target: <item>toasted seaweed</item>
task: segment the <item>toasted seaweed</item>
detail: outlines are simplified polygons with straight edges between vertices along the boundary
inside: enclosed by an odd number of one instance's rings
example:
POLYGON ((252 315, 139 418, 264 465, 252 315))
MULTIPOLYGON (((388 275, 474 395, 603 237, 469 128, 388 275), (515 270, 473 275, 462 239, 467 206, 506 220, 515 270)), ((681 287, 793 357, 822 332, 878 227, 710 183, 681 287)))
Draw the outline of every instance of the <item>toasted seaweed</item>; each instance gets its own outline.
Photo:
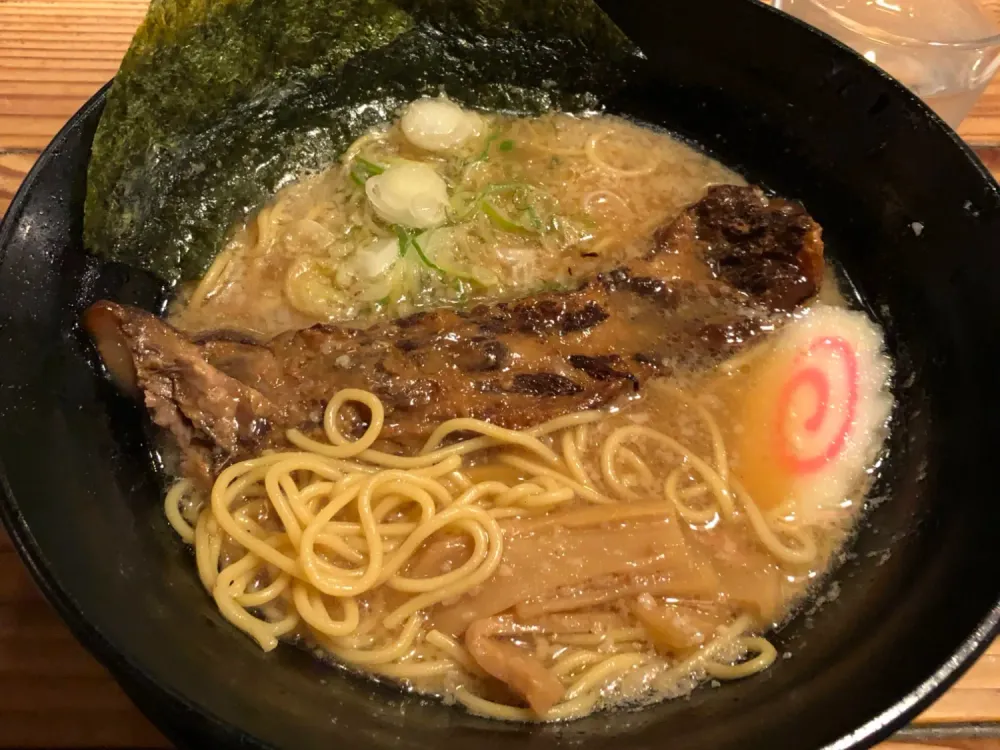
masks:
POLYGON ((330 165, 363 130, 389 118, 406 100, 442 91, 466 105, 524 113, 594 109, 627 78, 638 53, 592 0, 153 0, 110 92, 94 142, 89 170, 85 222, 85 246, 99 255, 145 269, 170 282, 201 277, 219 251, 230 226, 253 211, 296 175, 330 165))

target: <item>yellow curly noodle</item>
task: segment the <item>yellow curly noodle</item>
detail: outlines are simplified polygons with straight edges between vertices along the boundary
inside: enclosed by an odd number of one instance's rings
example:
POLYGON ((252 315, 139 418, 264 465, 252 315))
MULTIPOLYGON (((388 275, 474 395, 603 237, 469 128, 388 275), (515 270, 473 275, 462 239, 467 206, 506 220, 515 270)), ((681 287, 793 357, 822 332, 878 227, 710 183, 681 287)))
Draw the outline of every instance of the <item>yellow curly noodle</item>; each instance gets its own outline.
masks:
POLYGON ((194 546, 199 576, 225 618, 270 651, 285 637, 296 636, 343 663, 371 673, 407 681, 421 689, 448 694, 476 714, 514 721, 554 721, 576 718, 615 701, 615 688, 627 680, 675 694, 698 677, 737 680, 764 670, 776 659, 773 645, 753 632, 753 618, 738 614, 699 650, 671 656, 656 653, 641 625, 590 632, 569 632, 552 623, 534 629, 535 654, 565 687, 564 699, 544 714, 494 700, 478 690, 484 675, 462 642, 428 625, 427 610, 477 589, 497 572, 503 560, 504 538, 499 522, 511 518, 537 518, 556 508, 619 505, 623 521, 637 498, 634 516, 648 515, 650 498, 662 498, 661 510, 694 525, 742 523, 775 559, 801 566, 816 562, 819 553, 810 531, 766 518, 731 474, 722 429, 701 399, 670 385, 660 384, 658 397, 672 399, 701 424, 704 456, 673 435, 613 414, 590 411, 560 417, 528 431, 511 431, 474 419, 455 419, 439 425, 416 456, 398 456, 375 449, 384 421, 384 407, 373 393, 352 389, 341 391, 327 404, 322 441, 292 430, 287 434, 296 451, 265 454, 225 468, 205 498, 188 479, 179 480, 165 495, 166 518, 184 541, 194 546), (407 577, 407 566, 425 543, 441 534, 468 538, 472 552, 460 566, 429 578, 407 577), (358 440, 348 440, 337 429, 338 413, 349 402, 368 408, 371 424, 358 440), (469 478, 472 465, 485 477, 494 469, 513 468, 521 479, 511 482, 469 478), (667 456, 670 464, 650 464, 649 456, 667 456), (475 437, 448 443, 458 433, 475 437))
POLYGON ((574 286, 579 278, 646 251, 653 228, 675 217, 685 206, 699 199, 710 184, 743 182, 739 176, 671 137, 610 116, 576 117, 560 113, 531 119, 484 113, 481 134, 453 153, 424 152, 406 141, 398 123, 389 123, 364 134, 346 151, 338 165, 284 187, 247 222, 231 230, 229 241, 208 272, 173 308, 172 322, 189 332, 236 327, 264 337, 321 322, 352 320, 370 322, 423 309, 527 294, 544 287, 574 286), (410 233, 397 263, 374 279, 352 271, 355 262, 375 241, 397 239, 400 230, 379 218, 366 196, 363 180, 373 172, 404 161, 426 163, 445 179, 451 201, 445 225, 427 231, 410 233))

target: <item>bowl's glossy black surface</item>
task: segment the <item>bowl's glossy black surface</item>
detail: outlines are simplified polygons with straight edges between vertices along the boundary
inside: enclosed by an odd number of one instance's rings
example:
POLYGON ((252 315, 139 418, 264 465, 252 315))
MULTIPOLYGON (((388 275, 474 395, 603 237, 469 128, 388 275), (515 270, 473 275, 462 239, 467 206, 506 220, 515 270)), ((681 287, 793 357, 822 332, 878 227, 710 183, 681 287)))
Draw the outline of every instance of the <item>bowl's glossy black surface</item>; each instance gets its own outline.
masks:
POLYGON ((505 748, 804 748, 865 746, 896 728, 947 686, 990 640, 998 620, 1000 520, 994 477, 1000 409, 995 395, 1000 321, 1000 214, 998 187, 959 140, 908 93, 829 40, 748 0, 694 3, 616 3, 608 8, 649 53, 649 65, 615 104, 615 109, 685 134, 762 184, 803 200, 826 229, 828 244, 886 330, 899 366, 897 423, 876 506, 836 578, 840 598, 781 631, 778 650, 791 655, 762 676, 638 712, 601 715, 564 726, 528 727, 492 723, 331 671, 291 648, 265 655, 221 619, 198 583, 188 552, 173 538, 161 514, 161 488, 150 468, 142 409, 121 397, 97 374, 78 324, 81 309, 101 296, 155 307, 163 291, 146 277, 95 262, 81 248, 82 203, 89 146, 103 101, 100 94, 78 114, 39 160, 0 229, 0 427, 4 521, 35 575, 75 632, 110 668, 170 737, 183 744, 208 747, 505 748))

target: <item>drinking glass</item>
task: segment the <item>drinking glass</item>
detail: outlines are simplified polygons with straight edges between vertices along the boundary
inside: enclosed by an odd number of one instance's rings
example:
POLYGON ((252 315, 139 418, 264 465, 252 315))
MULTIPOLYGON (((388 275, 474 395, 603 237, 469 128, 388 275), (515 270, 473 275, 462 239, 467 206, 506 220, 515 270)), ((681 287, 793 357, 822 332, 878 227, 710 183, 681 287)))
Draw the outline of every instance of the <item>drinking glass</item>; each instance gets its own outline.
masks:
POLYGON ((972 107, 1000 65, 1000 0, 773 0, 774 6, 814 26, 847 44, 911 89, 953 127, 957 127, 972 107))

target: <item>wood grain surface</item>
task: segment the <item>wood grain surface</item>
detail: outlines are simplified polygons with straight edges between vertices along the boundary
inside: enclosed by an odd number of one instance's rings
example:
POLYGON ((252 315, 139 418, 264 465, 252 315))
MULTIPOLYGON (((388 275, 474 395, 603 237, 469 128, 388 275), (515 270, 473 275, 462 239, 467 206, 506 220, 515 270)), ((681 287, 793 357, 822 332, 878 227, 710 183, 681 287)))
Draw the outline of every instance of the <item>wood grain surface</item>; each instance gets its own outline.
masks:
MULTIPOLYGON (((0 531, 0 748, 28 747, 67 748, 157 748, 169 746, 159 733, 140 715, 102 667, 79 646, 41 596, 5 536, 0 531)), ((0 217, 41 150, 84 101, 113 76, 132 35, 145 13, 146 0, 0 0, 0 217)), ((1000 750, 1000 644, 995 644, 954 688, 923 714, 904 740, 885 744, 881 750, 1000 750), (953 730, 933 736, 919 727, 954 726, 967 722, 985 722, 967 737, 953 730)), ((994 173, 1000 175, 1000 78, 991 85, 960 131, 994 173)))

